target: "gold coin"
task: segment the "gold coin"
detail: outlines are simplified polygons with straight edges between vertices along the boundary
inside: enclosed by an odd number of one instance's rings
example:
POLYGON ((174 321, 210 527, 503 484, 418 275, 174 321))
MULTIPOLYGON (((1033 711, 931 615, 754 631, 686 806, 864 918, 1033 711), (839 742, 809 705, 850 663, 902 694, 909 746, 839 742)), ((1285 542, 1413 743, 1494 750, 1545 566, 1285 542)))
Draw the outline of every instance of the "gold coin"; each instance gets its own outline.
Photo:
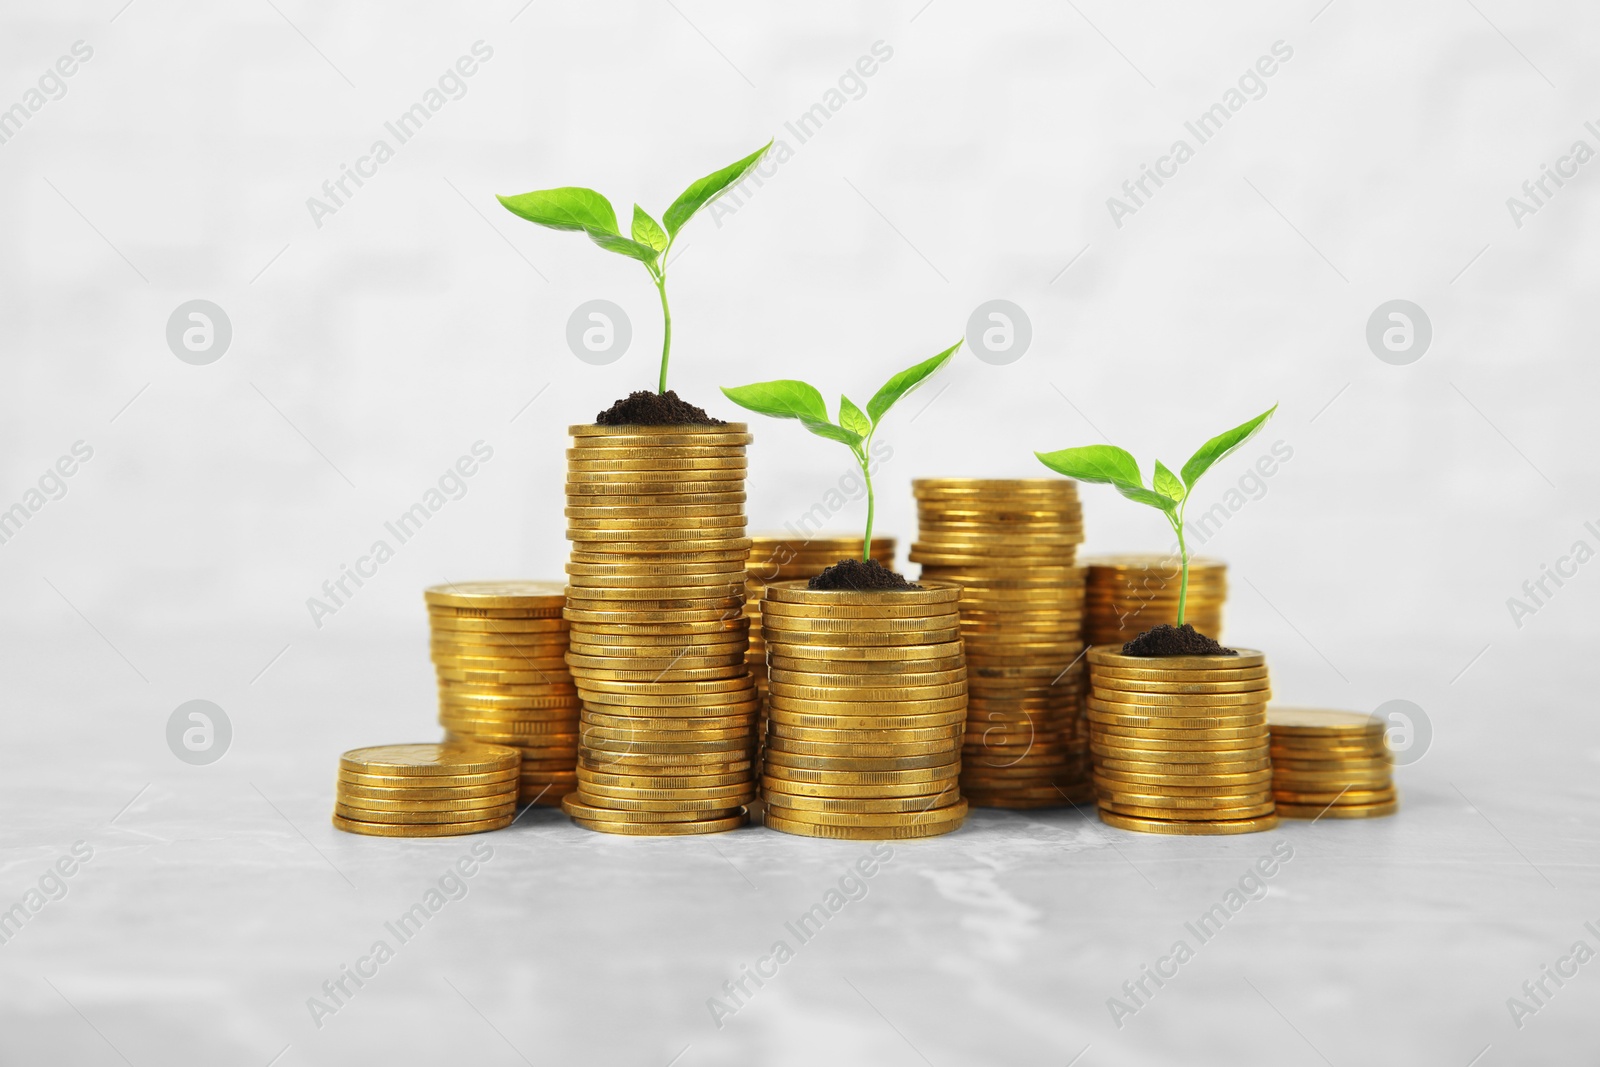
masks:
POLYGON ((1092 744, 1114 752, 1123 752, 1141 757, 1151 756, 1158 759, 1166 759, 1169 753, 1192 752, 1208 758, 1213 754, 1220 756, 1239 751, 1248 751, 1264 756, 1268 753, 1263 728, 1241 737, 1189 740, 1164 737, 1144 738, 1104 733, 1092 728, 1089 735, 1092 744))
POLYGON ((1164 765, 1179 764, 1203 767, 1219 763, 1235 764, 1260 761, 1269 762, 1266 746, 1204 750, 1189 749, 1164 750, 1105 745, 1092 740, 1090 744, 1091 753, 1102 760, 1164 765))
POLYGON ((429 605, 427 609, 429 618, 449 620, 455 618, 500 619, 515 619, 560 618, 565 599, 563 594, 560 602, 540 607, 488 608, 482 607, 441 607, 429 605))
POLYGON ((461 800, 471 798, 498 798, 515 789, 517 779, 513 776, 500 781, 489 784, 434 787, 392 787, 370 786, 343 780, 336 782, 337 796, 351 798, 365 798, 384 801, 418 801, 461 800))
POLYGON ((786 655, 799 655, 796 650, 808 648, 856 648, 877 650, 882 649, 909 648, 922 649, 934 645, 952 643, 960 637, 959 629, 955 626, 904 633, 850 632, 826 632, 810 634, 784 630, 779 632, 764 624, 763 636, 770 646, 786 655))
POLYGON ((748 815, 742 808, 739 814, 725 818, 700 820, 689 822, 649 823, 629 823, 573 818, 574 823, 583 828, 600 832, 634 836, 673 836, 721 832, 743 826, 748 820, 748 815))
POLYGON ((764 618, 787 620, 789 625, 804 628, 813 621, 872 621, 905 620, 926 621, 933 612, 933 617, 946 618, 954 614, 954 605, 949 603, 933 605, 914 604, 864 605, 796 604, 777 601, 761 601, 760 608, 764 618))
MULTIPOLYGON (((770 640, 790 640, 790 633, 806 637, 838 633, 859 634, 907 635, 914 637, 931 630, 946 630, 959 624, 959 617, 953 609, 946 609, 934 615, 907 618, 802 618, 778 615, 769 610, 762 615, 762 626, 770 640)), ((909 643, 899 637, 884 643, 909 643)))
POLYGON ((796 729, 819 729, 873 731, 912 729, 928 729, 962 725, 967 716, 960 708, 950 711, 921 715, 886 715, 852 716, 818 715, 791 712, 781 709, 769 709, 768 723, 796 729))
POLYGON ((1178 810, 1189 812, 1214 812, 1218 810, 1262 806, 1272 802, 1271 791, 1258 789, 1244 792, 1220 792, 1207 795, 1171 795, 1164 793, 1145 793, 1115 790, 1099 790, 1098 800, 1104 802, 1111 810, 1131 814, 1140 814, 1135 809, 1178 810))
POLYGON ((879 773, 915 770, 942 770, 954 774, 959 768, 959 755, 954 745, 943 745, 940 750, 920 755, 856 757, 833 755, 809 755, 793 753, 778 749, 769 744, 764 751, 764 766, 767 773, 788 777, 794 771, 879 773))
POLYGON ((1335 791, 1317 792, 1304 792, 1281 788, 1275 776, 1273 786, 1275 796, 1287 803, 1304 805, 1323 804, 1364 804, 1385 803, 1395 799, 1398 794, 1396 788, 1391 784, 1378 788, 1348 788, 1335 791))
POLYGON ((1122 738, 1134 741, 1234 741, 1247 739, 1256 740, 1261 736, 1262 725, 1178 730, 1127 727, 1115 728, 1095 726, 1089 730, 1089 736, 1113 744, 1122 738))
MULTIPOLYGON (((943 659, 963 654, 963 646, 957 635, 953 634, 949 638, 925 644, 864 646, 798 644, 786 642, 779 646, 769 644, 773 661, 783 658, 835 661, 839 663, 858 661, 877 662, 943 659)), ((840 672, 845 668, 840 666, 829 669, 840 672)))
POLYGON ((698 441, 729 437, 752 438, 746 423, 717 421, 705 424, 657 424, 639 425, 580 424, 568 427, 568 433, 580 444, 591 442, 605 444, 615 439, 640 438, 647 442, 661 438, 686 437, 698 441))
POLYGON ((442 707, 439 714, 441 724, 448 727, 498 729, 527 734, 543 734, 556 735, 572 732, 579 715, 579 704, 575 701, 570 707, 543 712, 535 710, 524 713, 486 713, 442 707))
POLYGON ((577 779, 590 787, 612 790, 626 790, 713 789, 749 783, 752 777, 746 772, 733 772, 699 775, 682 775, 634 774, 619 771, 605 772, 583 768, 580 764, 576 771, 577 779))
POLYGON ((889 702, 940 700, 964 695, 966 691, 965 681, 936 685, 896 687, 892 686, 876 687, 861 685, 834 687, 793 685, 775 680, 769 680, 768 692, 771 696, 801 701, 841 701, 860 702, 878 701, 889 702))
POLYGON ((735 715, 697 716, 685 718, 649 716, 614 715, 590 708, 583 713, 583 724, 610 729, 628 729, 632 728, 675 731, 710 730, 732 729, 749 726, 756 721, 757 715, 754 711, 735 715))
POLYGON ((1286 735, 1310 739, 1316 737, 1339 738, 1360 738, 1385 734, 1387 727, 1386 720, 1362 713, 1336 710, 1289 707, 1274 705, 1269 710, 1269 724, 1286 735))
POLYGON ((1227 729, 1259 729, 1265 725, 1264 711, 1260 709, 1249 710, 1237 715, 1206 714, 1165 716, 1111 713, 1090 707, 1084 712, 1087 723, 1117 731, 1125 731, 1129 729, 1170 730, 1227 729))
POLYGON ((1274 815, 1275 805, 1270 801, 1254 805, 1231 807, 1216 807, 1208 809, 1167 808, 1122 804, 1102 799, 1097 802, 1101 815, 1110 814, 1126 817, 1167 820, 1178 822, 1196 822, 1209 823, 1225 820, 1238 820, 1258 818, 1274 815))
POLYGON ((769 809, 763 821, 769 828, 796 835, 843 840, 899 840, 935 836, 954 831, 961 826, 966 814, 966 801, 958 805, 959 815, 888 824, 836 824, 792 816, 800 814, 792 809, 783 809, 783 814, 769 809))
POLYGON ((727 751, 748 748, 755 744, 754 724, 722 729, 655 730, 636 727, 615 728, 592 725, 585 723, 581 734, 583 745, 594 751, 698 752, 727 751))
POLYGON ((888 797, 869 797, 807 796, 775 790, 764 793, 763 798, 771 808, 799 811, 850 813, 909 813, 914 814, 950 806, 959 799, 959 791, 954 784, 931 796, 888 797))
POLYGON ((922 808, 910 811, 862 812, 829 809, 811 810, 789 808, 782 811, 781 817, 787 820, 823 826, 875 827, 892 827, 923 824, 958 823, 966 815, 967 805, 953 789, 940 796, 948 796, 954 801, 937 808, 930 803, 922 808))
POLYGON ((775 793, 788 797, 808 797, 822 799, 912 799, 924 805, 929 805, 956 787, 956 778, 952 776, 936 780, 923 780, 900 783, 858 784, 791 780, 786 778, 767 776, 762 779, 763 796, 770 799, 775 793))
POLYGON ((507 793, 507 798, 497 806, 476 808, 463 811, 438 811, 382 810, 354 807, 341 801, 336 801, 335 814, 346 819, 358 820, 364 823, 403 824, 435 824, 490 820, 514 814, 516 806, 516 793, 512 791, 507 793))
POLYGON ((849 673, 838 674, 772 669, 768 677, 774 682, 818 688, 853 688, 881 681, 892 681, 897 677, 901 687, 914 688, 933 686, 944 686, 967 681, 967 671, 965 667, 938 671, 904 673, 897 676, 849 673))
POLYGON ((949 741, 961 737, 964 724, 957 722, 934 726, 923 725, 892 730, 872 729, 847 729, 831 726, 823 728, 799 726, 779 720, 769 721, 769 737, 786 738, 803 741, 844 743, 864 743, 949 741))
POLYGON ((1164 764, 1148 770, 1109 768, 1097 764, 1093 770, 1096 783, 1110 785, 1117 783, 1165 788, 1172 786, 1206 787, 1247 786, 1267 785, 1272 781, 1270 767, 1262 766, 1247 770, 1209 773, 1184 773, 1168 771, 1164 764))
POLYGON ((1240 693, 1245 694, 1265 693, 1269 688, 1269 681, 1265 678, 1237 681, 1205 682, 1164 682, 1144 680, 1108 679, 1096 671, 1092 673, 1092 684, 1097 693, 1116 699, 1115 694, 1124 693, 1140 696, 1147 694, 1195 695, 1240 693))
MULTIPOLYGON (((466 617, 456 617, 448 618, 436 615, 430 619, 430 630, 436 635, 450 635, 451 640, 479 640, 478 634, 508 634, 559 633, 569 629, 566 620, 559 618, 510 619, 485 619, 466 617), (474 635, 468 639, 452 635, 474 635)), ((521 640, 534 640, 524 636, 521 640)))
POLYGON ((648 506, 657 504, 671 506, 691 506, 705 504, 742 503, 748 498, 742 481, 724 480, 687 482, 671 480, 672 476, 666 475, 667 481, 658 482, 622 481, 568 481, 565 490, 566 503, 575 506, 594 505, 648 506))
POLYGON ((591 802, 605 798, 594 798, 580 790, 563 798, 562 809, 572 817, 598 822, 655 823, 690 822, 710 818, 726 817, 740 805, 723 803, 720 808, 713 807, 710 811, 690 809, 625 810, 621 807, 591 802))
POLYGON ((1131 681, 1136 683, 1147 681, 1169 683, 1244 682, 1268 679, 1268 669, 1264 666, 1237 669, 1197 670, 1162 670, 1157 668, 1139 669, 1100 666, 1095 669, 1094 676, 1098 679, 1114 680, 1117 688, 1126 688, 1121 682, 1131 681))
POLYGON ((871 716, 908 716, 965 711, 967 705, 965 696, 956 696, 942 699, 910 701, 834 700, 826 701, 788 698, 780 695, 774 696, 769 693, 769 713, 780 715, 784 713, 832 717, 871 716))
POLYGON ((732 596, 744 599, 744 589, 738 576, 708 574, 700 576, 656 576, 629 577, 609 575, 574 575, 570 588, 579 598, 591 600, 647 600, 652 598, 701 600, 732 596))
POLYGON ((554 583, 542 581, 507 580, 503 581, 473 581, 432 586, 424 590, 425 601, 432 607, 489 608, 503 609, 560 606, 561 588, 554 583))
POLYGON ((763 764, 764 777, 804 783, 859 786, 898 785, 941 782, 958 778, 960 766, 958 760, 940 765, 893 769, 839 769, 798 766, 789 761, 769 762, 763 764))
MULTIPOLYGON (((472 796, 431 799, 402 798, 398 799, 369 797, 340 790, 336 801, 341 813, 358 818, 369 818, 364 814, 354 814, 364 811, 383 813, 393 812, 408 813, 460 813, 463 818, 479 818, 478 811, 485 808, 500 808, 516 801, 518 789, 516 782, 510 782, 500 793, 487 796, 472 796)), ((382 817, 375 816, 372 821, 385 821, 382 817)))
POLYGON ((1331 806, 1301 805, 1286 803, 1279 801, 1276 806, 1277 814, 1286 818, 1317 819, 1321 817, 1334 818, 1369 818, 1382 817, 1395 814, 1398 810, 1398 799, 1382 803, 1366 805, 1335 805, 1331 806))
POLYGON ((519 671, 538 670, 561 670, 564 665, 564 651, 557 651, 554 655, 536 654, 523 654, 513 651, 500 655, 489 655, 486 650, 479 650, 485 654, 432 653, 431 659, 436 667, 458 670, 476 669, 489 670, 515 670, 519 671))
POLYGON ((1251 833, 1274 829, 1278 824, 1276 813, 1255 818, 1232 819, 1200 822, 1145 818, 1121 815, 1113 812, 1100 811, 1100 820, 1106 824, 1121 829, 1140 832, 1192 836, 1206 836, 1251 833))
MULTIPOLYGON (((647 787, 643 788, 606 786, 587 781, 582 785, 582 795, 586 802, 597 803, 599 799, 614 800, 707 802, 716 800, 725 808, 737 807, 756 796, 755 785, 747 779, 716 787, 663 788, 647 787)), ((616 806, 603 803, 598 806, 616 806)))
POLYGON ((1265 706, 1270 693, 1263 691, 1247 693, 1201 694, 1115 693, 1091 685, 1091 690, 1088 697, 1088 706, 1101 710, 1126 714, 1141 712, 1128 709, 1145 709, 1153 713, 1173 715, 1191 710, 1205 713, 1223 709, 1259 709, 1265 706))
MULTIPOLYGON (((576 692, 563 692, 550 695, 502 695, 498 693, 477 693, 459 690, 451 686, 441 686, 439 696, 441 709, 469 711, 475 714, 505 712, 510 713, 561 710, 576 706, 577 700, 576 692)), ((531 715, 527 718, 538 718, 541 716, 531 715)))
POLYGON ((340 758, 340 772, 370 776, 411 776, 415 777, 454 776, 515 770, 521 757, 515 750, 492 745, 439 743, 421 743, 373 746, 346 751, 340 758))
POLYGON ((337 830, 371 836, 398 837, 426 837, 453 836, 502 829, 510 825, 515 817, 514 813, 491 819, 440 823, 410 824, 378 823, 346 818, 336 813, 332 816, 332 823, 337 830))
POLYGON ((766 741, 765 758, 770 760, 775 753, 798 757, 837 758, 872 761, 910 758, 937 757, 946 762, 955 756, 959 748, 959 741, 953 737, 946 737, 931 741, 912 741, 888 740, 865 743, 846 742, 838 743, 804 740, 781 736, 769 736, 766 741))
MULTIPOLYGON (((639 816, 675 815, 691 816, 695 819, 726 817, 730 813, 742 810, 744 804, 755 799, 754 790, 747 790, 743 796, 714 798, 697 798, 651 799, 632 797, 613 797, 579 791, 568 795, 581 797, 586 806, 594 809, 615 811, 618 815, 639 816)), ((691 821, 686 818, 661 821, 691 821)), ((642 821, 639 819, 627 819, 622 821, 642 821)))
POLYGON ((515 767, 506 770, 458 775, 417 775, 404 773, 396 775, 376 774, 347 770, 341 766, 336 779, 339 789, 351 785, 384 788, 424 788, 493 787, 516 779, 518 771, 515 767))
MULTIPOLYGON (((810 649, 795 650, 796 655, 787 654, 791 649, 768 647, 768 665, 775 670, 857 675, 867 679, 874 676, 894 677, 903 672, 923 673, 961 668, 967 665, 960 642, 948 642, 937 646, 937 651, 927 655, 903 656, 902 651, 919 651, 929 646, 902 646, 885 649, 882 657, 866 657, 867 649, 859 648, 851 650, 862 655, 847 657, 810 656, 810 649)), ((763 636, 762 645, 768 645, 763 636)))

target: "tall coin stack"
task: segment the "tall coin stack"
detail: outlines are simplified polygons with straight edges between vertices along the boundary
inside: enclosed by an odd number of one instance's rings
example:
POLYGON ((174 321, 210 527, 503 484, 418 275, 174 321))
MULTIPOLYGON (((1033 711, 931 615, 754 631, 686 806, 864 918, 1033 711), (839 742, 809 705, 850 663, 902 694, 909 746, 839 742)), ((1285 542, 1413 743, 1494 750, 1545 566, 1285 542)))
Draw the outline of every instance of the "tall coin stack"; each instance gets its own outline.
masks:
POLYGON ((333 826, 348 832, 385 837, 432 837, 465 834, 505 828, 514 820, 518 797, 518 750, 509 747, 472 743, 449 742, 441 743, 385 745, 350 750, 340 757, 333 826))
POLYGON ((921 479, 912 483, 918 506, 919 537, 909 557, 922 565, 922 578, 955 582, 961 587, 960 616, 970 677, 961 792, 975 805, 1012 808, 1048 807, 1091 798, 1087 726, 1083 719, 1085 571, 1074 563, 1077 547, 1083 540, 1082 512, 1075 481, 1054 479, 921 479))
POLYGON ((763 771, 766 826, 789 833, 839 839, 897 839, 934 836, 959 828, 968 809, 958 790, 967 687, 957 605, 959 589, 951 583, 929 582, 922 588, 864 591, 812 590, 801 580, 768 584, 763 611, 769 662, 768 726, 763 771))
POLYGON ((562 617, 566 597, 561 584, 535 581, 482 581, 434 586, 424 591, 431 628, 431 655, 436 668, 440 699, 439 718, 448 739, 511 746, 522 751, 520 802, 552 806, 575 788, 579 700, 566 663, 568 625, 562 617))
POLYGON ((1124 829, 1167 834, 1208 835, 1252 832, 1276 827, 1266 708, 1271 691, 1263 654, 1242 648, 1234 655, 1134 657, 1099 645, 1088 651, 1091 689, 1087 704, 1096 791, 1102 822, 1124 829))
POLYGON ((1273 775, 1272 784, 1278 814, 1293 818, 1366 818, 1393 815, 1398 809, 1398 795, 1392 779, 1392 758, 1386 742, 1387 722, 1374 716, 1346 711, 1274 707, 1268 710, 1273 775))
POLYGON ((752 440, 743 423, 711 425, 629 426, 581 425, 570 427, 576 446, 568 451, 567 503, 568 537, 573 543, 566 617, 571 624, 569 663, 582 699, 576 791, 563 800, 563 809, 586 829, 632 835, 698 834, 735 828, 748 819, 744 806, 756 793, 753 764, 759 698, 745 662, 749 624, 743 613, 747 540, 744 513, 745 446, 752 440))
MULTIPOLYGON (((1088 569, 1086 637, 1091 645, 1121 645, 1159 624, 1173 625, 1176 621, 1181 573, 1180 559, 1175 555, 1135 554, 1087 558, 1084 562, 1088 569)), ((1202 633, 1220 640, 1223 606, 1227 592, 1225 564, 1217 560, 1191 559, 1184 620, 1202 633)))

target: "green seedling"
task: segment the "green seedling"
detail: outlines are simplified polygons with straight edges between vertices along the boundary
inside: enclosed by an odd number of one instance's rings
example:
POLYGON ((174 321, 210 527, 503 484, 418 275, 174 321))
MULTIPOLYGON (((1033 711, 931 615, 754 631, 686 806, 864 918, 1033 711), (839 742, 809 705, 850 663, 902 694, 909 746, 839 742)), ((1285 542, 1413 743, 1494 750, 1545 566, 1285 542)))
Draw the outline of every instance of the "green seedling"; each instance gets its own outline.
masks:
POLYGON ((1111 484, 1125 497, 1160 510, 1167 519, 1176 536, 1182 567, 1176 625, 1184 624, 1189 570, 1189 562, 1184 533, 1184 510, 1195 485, 1203 474, 1250 439, 1277 409, 1275 405, 1264 413, 1209 440, 1197 450, 1183 466, 1180 477, 1159 461, 1155 461, 1151 488, 1145 488, 1137 461, 1126 450, 1110 445, 1095 445, 1034 454, 1050 469, 1079 481, 1111 484))
POLYGON ((659 223, 635 203, 629 237, 620 232, 614 208, 604 195, 584 187, 566 187, 535 191, 513 196, 496 196, 502 205, 515 214, 539 225, 558 230, 583 231, 599 247, 640 261, 648 271, 660 297, 664 320, 663 343, 657 392, 666 393, 672 331, 672 323, 666 288, 667 261, 671 247, 685 225, 698 211, 740 180, 756 165, 771 146, 771 141, 760 150, 690 184, 665 212, 659 223))
POLYGON ((883 418, 896 403, 948 363, 960 346, 960 341, 943 352, 894 375, 872 396, 864 411, 846 396, 841 395, 838 422, 830 421, 825 400, 815 387, 798 380, 778 380, 735 387, 723 387, 722 392, 735 403, 754 412, 774 417, 798 419, 811 433, 848 445, 862 473, 867 493, 867 513, 862 560, 870 560, 875 506, 875 499, 868 459, 868 452, 873 436, 881 426, 883 418))

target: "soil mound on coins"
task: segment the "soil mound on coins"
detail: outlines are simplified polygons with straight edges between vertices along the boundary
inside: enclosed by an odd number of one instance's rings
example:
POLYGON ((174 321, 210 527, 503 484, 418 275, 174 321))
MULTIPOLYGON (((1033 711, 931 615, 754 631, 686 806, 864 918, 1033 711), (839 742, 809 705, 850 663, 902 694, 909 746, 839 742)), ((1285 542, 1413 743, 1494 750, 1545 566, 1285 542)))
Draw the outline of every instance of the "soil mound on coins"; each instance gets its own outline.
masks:
POLYGON ((597 425, 725 425, 724 421, 710 416, 701 408, 681 399, 672 389, 664 393, 636 391, 614 403, 611 407, 597 414, 595 421, 597 425))
POLYGON ((858 591, 919 589, 923 587, 910 582, 900 574, 884 566, 875 560, 842 559, 808 580, 808 588, 814 590, 853 590, 858 591))
POLYGON ((1186 623, 1179 628, 1161 623, 1124 644, 1122 649, 1123 655, 1156 657, 1167 656, 1219 655, 1224 656, 1237 655, 1237 651, 1222 646, 1214 639, 1195 630, 1192 625, 1186 623))

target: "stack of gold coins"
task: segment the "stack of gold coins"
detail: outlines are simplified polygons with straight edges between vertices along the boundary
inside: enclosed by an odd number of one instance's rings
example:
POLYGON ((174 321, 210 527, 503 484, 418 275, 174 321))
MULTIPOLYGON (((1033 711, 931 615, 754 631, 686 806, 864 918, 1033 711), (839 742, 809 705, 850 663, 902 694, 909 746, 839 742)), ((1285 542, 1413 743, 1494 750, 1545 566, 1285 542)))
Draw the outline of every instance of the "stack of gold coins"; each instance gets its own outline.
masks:
POLYGON ((1234 655, 1170 656, 1132 656, 1097 645, 1088 651, 1091 690, 1087 703, 1096 790, 1102 821, 1123 829, 1170 834, 1207 835, 1251 832, 1275 827, 1266 709, 1271 690, 1263 654, 1242 648, 1234 655))
POLYGON ((439 720, 449 740, 477 741, 514 747, 522 751, 520 802, 553 806, 576 787, 578 693, 567 667, 568 625, 562 617, 566 597, 559 583, 517 580, 453 583, 425 589, 432 635, 431 652, 437 671, 440 700, 439 720))
MULTIPOLYGON (((863 550, 863 538, 859 536, 818 534, 808 537, 785 533, 752 535, 750 553, 747 565, 745 613, 751 620, 747 662, 763 693, 766 685, 766 648, 762 637, 760 608, 766 584, 770 582, 812 578, 842 558, 860 558, 863 550)), ((875 537, 872 543, 871 558, 892 569, 896 544, 893 538, 875 537)))
POLYGON ((562 805, 580 826, 599 831, 638 835, 696 834, 732 829, 748 819, 744 805, 755 796, 754 758, 758 697, 745 661, 749 623, 742 612, 749 541, 745 534, 745 447, 751 439, 743 423, 707 425, 582 425, 570 427, 576 446, 568 451, 567 501, 568 537, 573 543, 566 615, 571 625, 569 665, 582 699, 576 791, 562 805))
POLYGON ((1083 718, 1085 572, 1074 560, 1083 536, 1082 512, 1075 481, 1052 479, 921 479, 912 483, 918 505, 919 537, 909 557, 922 565, 922 578, 955 582, 961 586, 961 627, 970 679, 961 791, 975 805, 1015 808, 1048 807, 1092 799, 1086 723, 1083 718))
POLYGON ((960 827, 968 807, 957 790, 966 707, 966 674, 959 630, 958 587, 939 581, 908 589, 859 591, 812 590, 801 580, 768 584, 762 613, 769 658, 768 732, 762 773, 767 827, 816 838, 893 839, 935 836, 960 827))
MULTIPOLYGON (((1086 636, 1090 645, 1121 645, 1157 625, 1176 623, 1182 564, 1176 555, 1138 554, 1087 558, 1088 578, 1086 636)), ((1227 592, 1225 564, 1217 560, 1191 559, 1184 620, 1202 633, 1220 641, 1223 606, 1227 592)))
POLYGON ((517 804, 520 754, 516 748, 469 742, 386 745, 355 749, 342 754, 336 786, 336 804, 332 822, 336 828, 354 833, 394 837, 428 837, 458 835, 505 828, 513 821, 517 804))
POLYGON ((1271 737, 1272 787, 1279 815, 1295 818, 1365 818, 1391 815, 1398 810, 1398 795, 1392 779, 1392 761, 1386 740, 1387 724, 1383 719, 1361 713, 1333 710, 1271 707, 1267 719, 1271 737))

